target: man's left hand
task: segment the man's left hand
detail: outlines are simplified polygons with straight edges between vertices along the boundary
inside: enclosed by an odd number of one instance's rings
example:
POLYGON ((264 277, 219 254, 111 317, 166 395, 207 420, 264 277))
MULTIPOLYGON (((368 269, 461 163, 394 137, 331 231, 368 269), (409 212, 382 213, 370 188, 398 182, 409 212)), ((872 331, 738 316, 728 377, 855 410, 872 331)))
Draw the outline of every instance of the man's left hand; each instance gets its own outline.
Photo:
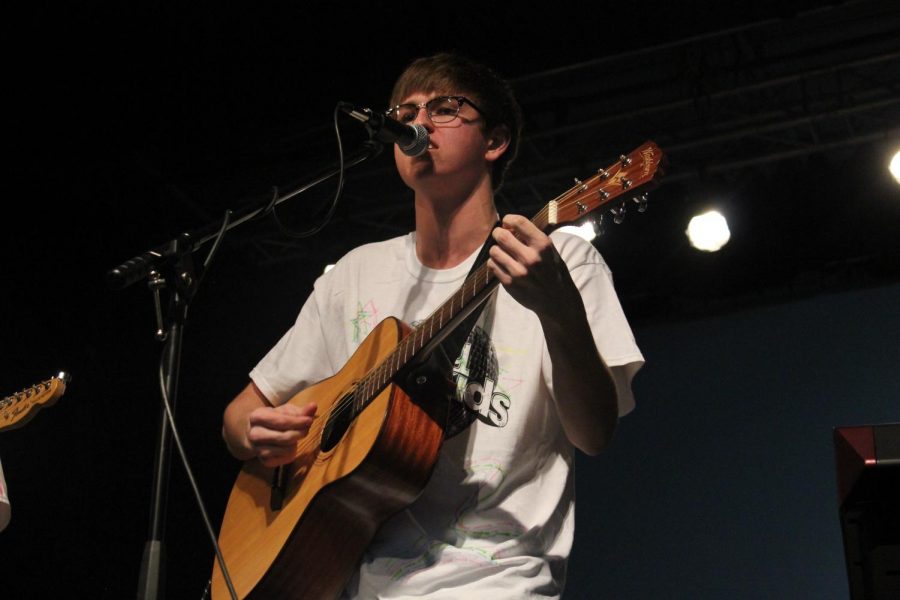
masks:
POLYGON ((565 263, 559 255, 550 238, 525 217, 518 215, 506 215, 502 221, 502 227, 494 228, 492 235, 497 244, 490 248, 490 257, 487 263, 492 272, 515 300, 541 317, 547 317, 564 308, 572 293, 578 294, 565 263))

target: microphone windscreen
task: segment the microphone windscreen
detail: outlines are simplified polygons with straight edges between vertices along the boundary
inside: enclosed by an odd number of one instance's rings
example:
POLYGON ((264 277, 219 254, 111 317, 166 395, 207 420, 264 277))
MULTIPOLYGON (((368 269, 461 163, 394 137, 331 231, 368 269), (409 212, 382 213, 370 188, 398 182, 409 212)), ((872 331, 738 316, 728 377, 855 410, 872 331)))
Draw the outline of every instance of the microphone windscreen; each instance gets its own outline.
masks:
POLYGON ((409 125, 415 132, 415 138, 405 145, 398 144, 398 146, 403 153, 409 156, 413 157, 421 155, 428 149, 429 141, 428 133, 425 127, 421 124, 409 125))

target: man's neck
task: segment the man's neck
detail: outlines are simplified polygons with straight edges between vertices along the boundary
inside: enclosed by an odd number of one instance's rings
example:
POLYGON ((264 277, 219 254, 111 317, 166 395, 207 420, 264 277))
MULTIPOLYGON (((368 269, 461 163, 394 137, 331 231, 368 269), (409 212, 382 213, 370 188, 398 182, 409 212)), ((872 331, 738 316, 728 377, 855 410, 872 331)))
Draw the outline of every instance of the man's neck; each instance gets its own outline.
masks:
POLYGON ((497 213, 493 200, 490 177, 483 180, 468 196, 462 199, 435 198, 418 192, 415 199, 416 217, 416 253, 421 263, 427 267, 440 269, 451 268, 461 263, 485 242, 497 219, 497 213))

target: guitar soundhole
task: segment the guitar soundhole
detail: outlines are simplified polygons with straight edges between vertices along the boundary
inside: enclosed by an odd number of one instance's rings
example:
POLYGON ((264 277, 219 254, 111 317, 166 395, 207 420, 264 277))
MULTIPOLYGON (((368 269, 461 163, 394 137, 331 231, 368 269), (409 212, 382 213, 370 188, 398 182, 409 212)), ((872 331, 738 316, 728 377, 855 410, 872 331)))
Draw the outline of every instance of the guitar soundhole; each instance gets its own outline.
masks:
POLYGON ((335 403, 333 408, 329 414, 326 424, 324 424, 321 445, 321 451, 327 452, 336 446, 340 441, 346 432, 353 420, 354 415, 353 406, 353 393, 348 393, 335 403))

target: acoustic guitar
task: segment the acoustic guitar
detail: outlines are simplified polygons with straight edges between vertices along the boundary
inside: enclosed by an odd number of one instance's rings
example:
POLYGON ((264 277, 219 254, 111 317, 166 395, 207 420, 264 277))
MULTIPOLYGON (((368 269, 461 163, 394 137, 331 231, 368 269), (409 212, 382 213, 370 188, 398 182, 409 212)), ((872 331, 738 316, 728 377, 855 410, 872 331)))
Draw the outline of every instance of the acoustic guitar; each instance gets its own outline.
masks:
POLYGON ((58 375, 19 392, 13 395, 0 399, 0 431, 21 427, 31 420, 42 407, 51 406, 65 393, 66 386, 71 380, 71 376, 65 372, 60 372, 58 375))
MULTIPOLYGON (((309 433, 298 445, 296 459, 276 469, 265 468, 257 459, 245 462, 230 494, 218 539, 222 556, 238 598, 275 599, 327 599, 339 596, 381 523, 413 502, 427 483, 441 448, 448 402, 431 401, 414 387, 429 385, 424 375, 408 377, 412 365, 420 363, 476 308, 487 299, 498 283, 484 264, 471 273, 458 291, 414 329, 395 318, 387 318, 374 328, 339 372, 292 397, 289 401, 300 407, 313 400, 319 406, 309 433)), ((574 221, 603 206, 619 221, 632 200, 643 210, 647 195, 635 195, 650 188, 661 174, 662 153, 655 143, 648 141, 606 169, 602 169, 547 204, 531 221, 544 232, 574 221)), ((213 564, 212 600, 224 600, 232 596, 217 561, 213 564)))

